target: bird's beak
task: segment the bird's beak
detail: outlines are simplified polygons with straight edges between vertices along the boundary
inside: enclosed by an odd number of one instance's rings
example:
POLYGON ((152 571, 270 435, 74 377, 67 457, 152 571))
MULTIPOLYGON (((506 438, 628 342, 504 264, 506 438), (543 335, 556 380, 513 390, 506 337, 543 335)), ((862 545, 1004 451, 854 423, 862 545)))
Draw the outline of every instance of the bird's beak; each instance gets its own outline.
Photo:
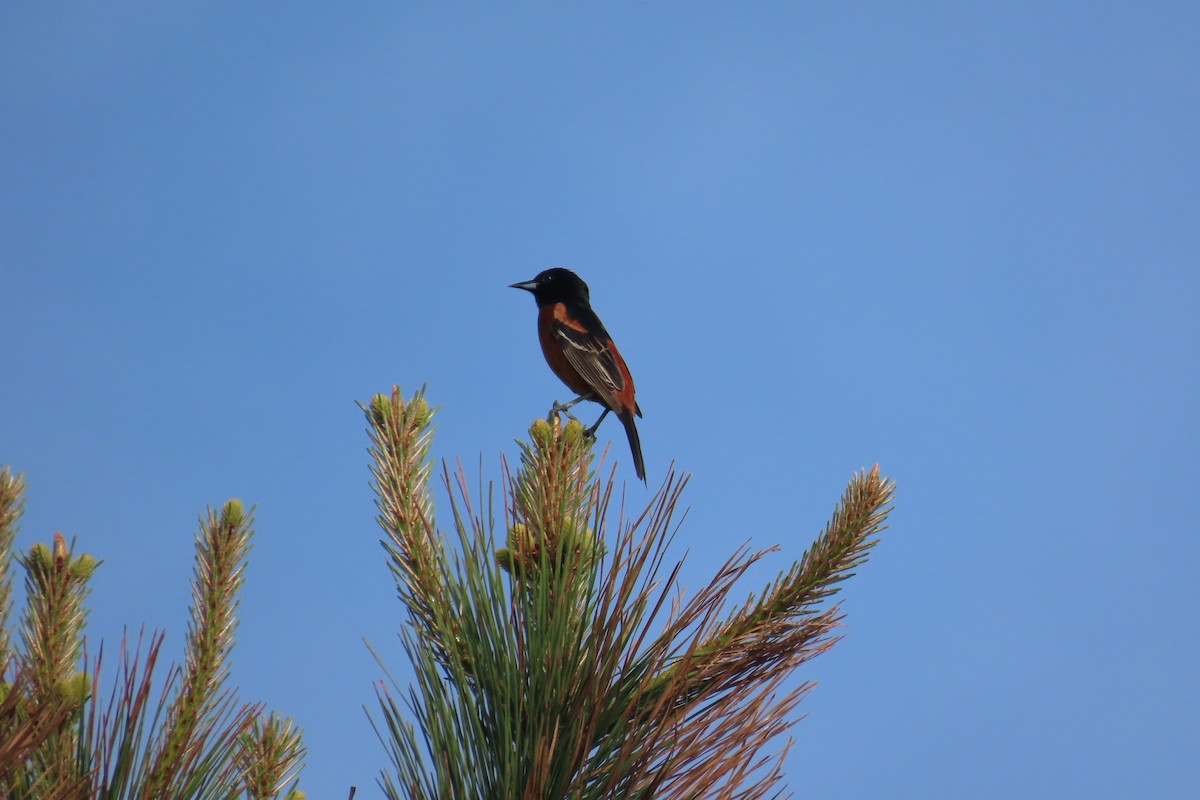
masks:
POLYGON ((528 281, 511 284, 509 288, 516 288, 525 290, 531 292, 535 292, 537 288, 538 284, 536 280, 530 280, 528 281))

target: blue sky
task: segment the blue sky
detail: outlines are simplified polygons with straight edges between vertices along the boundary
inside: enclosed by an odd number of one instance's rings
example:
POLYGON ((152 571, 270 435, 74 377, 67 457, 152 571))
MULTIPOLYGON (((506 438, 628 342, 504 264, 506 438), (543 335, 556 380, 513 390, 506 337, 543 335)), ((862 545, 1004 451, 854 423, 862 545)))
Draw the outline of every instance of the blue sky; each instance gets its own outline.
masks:
MULTIPOLYGON (((876 462, 900 485, 890 532, 844 593, 848 637, 796 677, 817 680, 786 765, 798 796, 1184 798, 1200 794, 1200 656, 1195 505, 1200 421, 1200 7, 1193 3, 643 3, 587 4, 4 4, 0 9, 0 324, 6 343, 0 374, 0 458, 30 481, 22 547, 61 531, 104 562, 93 583, 91 636, 117 642, 124 624, 165 628, 175 658, 183 641, 196 514, 234 495, 258 506, 258 533, 247 576, 234 676, 244 695, 295 716, 307 731, 309 797, 371 796, 386 758, 362 712, 381 673, 361 640, 366 636, 398 668, 401 615, 377 540, 358 400, 398 383, 442 405, 435 454, 493 478, 532 418, 566 396, 537 353, 532 301, 506 286, 559 263, 579 271, 636 377, 651 485, 675 462, 693 475, 677 555, 689 552, 683 583, 698 587, 742 540, 784 550, 743 588, 755 591, 810 543, 853 471, 876 462)), ((634 481, 619 425, 603 427, 635 505, 650 494, 634 481)))

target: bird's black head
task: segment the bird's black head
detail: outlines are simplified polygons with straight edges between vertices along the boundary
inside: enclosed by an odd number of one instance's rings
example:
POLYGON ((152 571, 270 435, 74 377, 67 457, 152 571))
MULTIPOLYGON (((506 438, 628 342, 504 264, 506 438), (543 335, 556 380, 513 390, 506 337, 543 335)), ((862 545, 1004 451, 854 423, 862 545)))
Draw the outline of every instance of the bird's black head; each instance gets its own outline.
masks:
POLYGON ((539 307, 561 302, 582 305, 589 305, 589 291, 586 283, 573 272, 564 268, 556 267, 543 271, 531 280, 510 285, 510 288, 523 289, 532 293, 539 307))

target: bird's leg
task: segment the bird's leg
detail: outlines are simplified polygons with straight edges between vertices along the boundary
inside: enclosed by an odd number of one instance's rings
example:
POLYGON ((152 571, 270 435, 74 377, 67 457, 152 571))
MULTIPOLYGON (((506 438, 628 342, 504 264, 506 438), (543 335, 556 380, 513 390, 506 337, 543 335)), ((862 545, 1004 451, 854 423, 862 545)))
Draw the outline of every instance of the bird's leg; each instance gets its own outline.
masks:
POLYGON ((590 400, 594 398, 593 393, 586 393, 578 396, 572 400, 564 404, 560 404, 556 401, 554 405, 554 410, 565 413, 572 407, 582 401, 586 400, 590 400))
POLYGON ((592 393, 583 394, 564 404, 555 401, 548 416, 550 419, 556 414, 561 413, 571 420, 578 421, 576 417, 568 410, 583 400, 588 400, 593 399, 592 393))
POLYGON ((603 420, 610 411, 609 407, 605 407, 603 412, 594 424, 589 428, 585 432, 588 437, 595 438, 595 432, 603 420))

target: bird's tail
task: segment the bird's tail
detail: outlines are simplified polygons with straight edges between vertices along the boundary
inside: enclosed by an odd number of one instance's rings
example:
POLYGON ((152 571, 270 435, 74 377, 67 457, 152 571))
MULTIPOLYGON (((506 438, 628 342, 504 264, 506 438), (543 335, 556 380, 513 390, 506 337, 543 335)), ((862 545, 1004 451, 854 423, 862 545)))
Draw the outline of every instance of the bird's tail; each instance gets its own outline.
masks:
POLYGON ((637 477, 646 483, 646 474, 639 436, 636 427, 633 414, 627 412, 619 415, 628 437, 637 477))

